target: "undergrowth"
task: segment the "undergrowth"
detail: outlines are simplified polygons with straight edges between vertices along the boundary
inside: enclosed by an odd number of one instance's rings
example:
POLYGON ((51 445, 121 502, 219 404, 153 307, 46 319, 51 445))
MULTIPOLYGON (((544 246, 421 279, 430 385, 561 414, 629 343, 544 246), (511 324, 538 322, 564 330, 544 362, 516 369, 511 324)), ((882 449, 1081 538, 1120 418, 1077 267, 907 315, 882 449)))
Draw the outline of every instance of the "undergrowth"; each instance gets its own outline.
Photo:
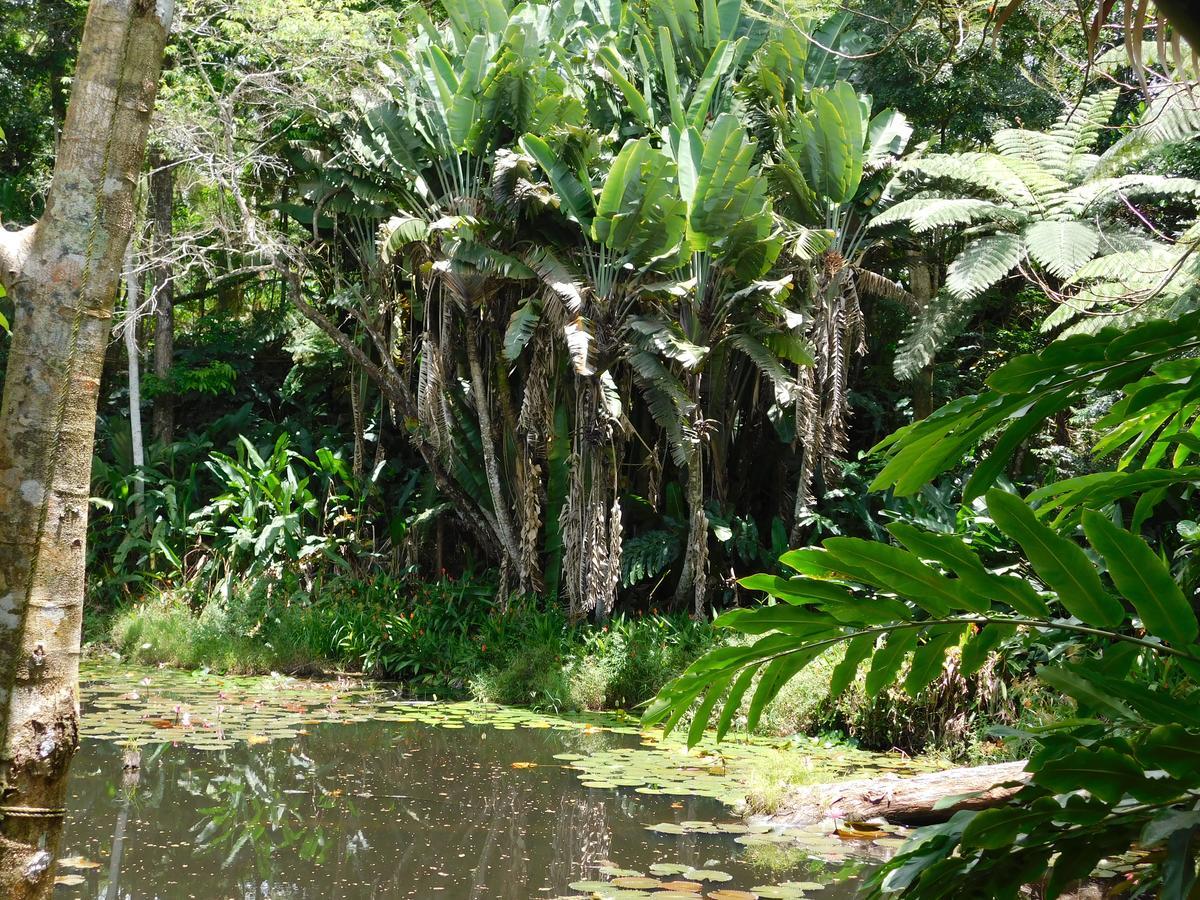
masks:
MULTIPOLYGON (((477 579, 424 582, 382 575, 370 579, 334 578, 311 594, 284 580, 247 582, 224 595, 198 597, 183 590, 168 591, 120 609, 106 621, 89 620, 87 633, 95 646, 107 646, 134 663, 247 674, 275 671, 297 674, 350 670, 403 682, 411 693, 424 696, 457 697, 564 712, 637 709, 697 658, 726 638, 709 624, 680 615, 618 615, 602 625, 569 622, 562 611, 519 596, 501 604, 491 583, 477 579)), ((821 656, 790 681, 763 714, 756 731, 769 736, 832 735, 867 749, 937 754, 948 762, 989 762, 1018 757, 1024 748, 990 738, 985 724, 1039 725, 1050 712, 1050 700, 1026 679, 1005 674, 995 663, 970 680, 959 676, 952 654, 941 678, 915 699, 894 688, 869 701, 860 679, 837 699, 827 697, 827 684, 842 651, 835 649, 821 656)), ((803 775, 782 761, 753 793, 769 805, 803 775)), ((745 728, 745 708, 734 726, 745 728)))

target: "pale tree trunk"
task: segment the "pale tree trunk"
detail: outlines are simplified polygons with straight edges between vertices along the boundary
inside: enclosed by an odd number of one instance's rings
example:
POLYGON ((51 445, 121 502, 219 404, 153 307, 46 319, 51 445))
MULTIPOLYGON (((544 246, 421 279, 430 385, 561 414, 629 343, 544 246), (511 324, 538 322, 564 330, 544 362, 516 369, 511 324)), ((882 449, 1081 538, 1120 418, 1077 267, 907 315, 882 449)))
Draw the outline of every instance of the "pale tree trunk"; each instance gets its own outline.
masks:
POLYGON ((144 495, 144 471, 145 460, 141 407, 140 370, 140 356, 137 331, 141 294, 135 262, 134 248, 132 239, 127 246, 125 262, 126 298, 126 320, 123 327, 123 336, 127 357, 128 387, 128 405, 130 418, 132 461, 135 470, 134 479, 135 506, 139 517, 142 510, 144 495))
MULTIPOLYGON (((922 311, 932 301, 938 290, 933 267, 923 254, 915 253, 910 256, 909 264, 911 293, 922 311)), ((913 377, 912 393, 914 419, 924 419, 933 413, 933 388, 935 364, 933 359, 913 377)))
POLYGON ((149 216, 152 226, 151 245, 155 260, 152 278, 154 289, 155 319, 154 350, 154 373, 159 385, 159 390, 154 399, 152 427, 153 440, 161 444, 171 444, 174 439, 174 395, 162 387, 169 381, 173 364, 174 348, 174 290, 168 257, 173 226, 174 174, 170 163, 154 152, 151 159, 152 170, 149 181, 149 216))
POLYGON ((692 606, 692 617, 698 620, 704 619, 708 556, 708 525, 704 507, 703 470, 703 448, 698 443, 688 458, 687 471, 687 499, 689 515, 689 528, 683 567, 675 596, 676 604, 683 608, 690 602, 692 606))
POLYGON ((0 770, 4 783, 0 812, 0 896, 13 900, 50 897, 67 792, 66 775, 78 741, 78 662, 82 613, 88 490, 99 380, 131 225, 134 188, 141 166, 172 11, 171 0, 92 0, 78 57, 71 98, 46 207, 25 260, 13 278, 15 321, 0 416, 0 770))
POLYGON ((497 525, 498 534, 507 562, 521 574, 521 582, 525 581, 516 533, 513 526, 508 503, 504 495, 491 418, 490 403, 477 344, 477 330, 468 313, 467 321, 466 348, 470 377, 478 418, 484 467, 497 525))
POLYGON ((975 767, 953 769, 903 778, 894 775, 794 787, 768 815, 750 815, 752 823, 779 826, 805 826, 831 819, 853 823, 863 823, 881 819, 895 824, 922 825, 947 821, 959 810, 978 810, 1002 806, 1027 782, 1026 761, 1020 761, 975 767))

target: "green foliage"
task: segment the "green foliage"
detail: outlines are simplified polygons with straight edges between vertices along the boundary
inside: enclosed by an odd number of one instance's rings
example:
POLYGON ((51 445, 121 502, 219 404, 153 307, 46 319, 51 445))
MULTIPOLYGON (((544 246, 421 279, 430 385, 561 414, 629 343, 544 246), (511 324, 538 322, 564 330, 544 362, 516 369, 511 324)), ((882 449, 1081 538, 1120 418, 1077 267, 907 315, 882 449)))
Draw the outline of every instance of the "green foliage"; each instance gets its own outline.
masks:
POLYGON ((1190 432, 1200 407, 1191 396, 1198 374, 1197 362, 1189 356, 1197 346, 1196 330, 1200 321, 1194 313, 1175 322, 1153 321, 1127 331, 1113 328, 1060 341, 1035 354, 1020 355, 1006 363, 987 378, 988 391, 950 403, 929 418, 899 430, 876 448, 890 458, 872 486, 876 489, 891 487, 899 494, 912 494, 934 477, 956 466, 987 437, 996 436, 995 444, 974 470, 963 495, 968 500, 981 495, 998 477, 1013 450, 1052 416, 1079 403, 1095 392, 1120 391, 1125 395, 1100 423, 1101 433, 1094 450, 1101 455, 1120 452, 1120 467, 1041 488, 1032 498, 1042 503, 1042 515, 1056 509, 1067 518, 1082 505, 1109 503, 1136 492, 1164 490, 1193 481, 1193 473, 1186 463, 1195 449, 1190 432))
MULTIPOLYGON (((1194 284, 1188 273, 1156 264, 1164 257, 1185 256, 1195 236, 1182 235, 1179 245, 1161 239, 1173 237, 1147 225, 1145 216, 1129 216, 1134 203, 1162 197, 1195 208, 1200 180, 1137 173, 1114 176, 1112 172, 1125 145, 1098 156, 1095 151, 1117 102, 1119 92, 1111 90, 1085 96, 1045 132, 1007 128, 994 132, 991 152, 922 155, 903 165, 890 192, 895 200, 871 222, 876 230, 903 223, 915 236, 942 229, 962 243, 948 269, 942 293, 918 313, 904 353, 897 357, 897 375, 908 376, 927 364, 968 319, 975 300, 1021 267, 1050 283, 1084 286, 1071 292, 1043 326, 1057 329, 1091 308, 1103 306, 1111 313, 1138 310, 1125 318, 1129 322, 1168 310, 1176 315, 1191 308, 1186 298, 1194 284), (1156 258, 1151 267, 1128 262, 1127 256, 1156 258), (1140 292, 1146 294, 1144 303, 1133 300, 1140 292)), ((1099 327, 1087 319, 1068 328, 1067 333, 1099 327)), ((1128 166, 1136 157, 1125 153, 1120 164, 1128 166)))

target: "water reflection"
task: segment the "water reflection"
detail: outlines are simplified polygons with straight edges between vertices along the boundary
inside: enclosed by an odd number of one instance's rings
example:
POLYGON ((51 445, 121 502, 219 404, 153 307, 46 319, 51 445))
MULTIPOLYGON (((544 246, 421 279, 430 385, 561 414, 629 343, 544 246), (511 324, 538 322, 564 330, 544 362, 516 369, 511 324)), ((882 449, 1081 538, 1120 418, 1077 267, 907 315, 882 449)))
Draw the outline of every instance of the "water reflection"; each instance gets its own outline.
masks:
MULTIPOLYGON (((730 817, 716 800, 645 795, 623 790, 585 788, 554 756, 565 751, 584 753, 637 742, 626 735, 368 721, 351 724, 306 723, 293 738, 236 744, 228 749, 206 752, 171 743, 143 749, 139 769, 124 767, 125 753, 115 741, 86 740, 74 768, 63 854, 74 867, 61 869, 78 884, 60 884, 56 896, 140 900, 160 898, 311 898, 440 897, 449 900, 513 900, 578 894, 569 884, 597 878, 603 865, 645 871, 655 862, 719 868, 734 876, 724 887, 746 888, 791 877, 812 880, 811 861, 801 856, 784 871, 764 873, 728 835, 659 835, 645 830, 646 823, 730 817)), ((826 898, 851 895, 845 883, 823 892, 826 898)))

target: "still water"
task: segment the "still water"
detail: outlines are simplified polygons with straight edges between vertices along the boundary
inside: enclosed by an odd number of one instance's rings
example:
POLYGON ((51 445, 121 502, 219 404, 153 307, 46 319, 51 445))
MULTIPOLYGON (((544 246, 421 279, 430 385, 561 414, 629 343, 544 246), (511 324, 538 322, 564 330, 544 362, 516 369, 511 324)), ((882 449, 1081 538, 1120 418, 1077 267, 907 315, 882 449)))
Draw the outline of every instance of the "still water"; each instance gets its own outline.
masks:
POLYGON ((756 748, 732 746, 720 757, 648 741, 631 722, 609 719, 557 719, 523 711, 463 704, 409 705, 388 691, 361 685, 186 676, 175 673, 92 669, 85 680, 84 742, 73 768, 71 798, 56 897, 149 900, 161 898, 480 898, 618 897, 756 897, 820 896, 831 899, 852 896, 861 851, 818 836, 803 846, 774 834, 748 834, 722 802, 738 795, 737 762, 756 748))

